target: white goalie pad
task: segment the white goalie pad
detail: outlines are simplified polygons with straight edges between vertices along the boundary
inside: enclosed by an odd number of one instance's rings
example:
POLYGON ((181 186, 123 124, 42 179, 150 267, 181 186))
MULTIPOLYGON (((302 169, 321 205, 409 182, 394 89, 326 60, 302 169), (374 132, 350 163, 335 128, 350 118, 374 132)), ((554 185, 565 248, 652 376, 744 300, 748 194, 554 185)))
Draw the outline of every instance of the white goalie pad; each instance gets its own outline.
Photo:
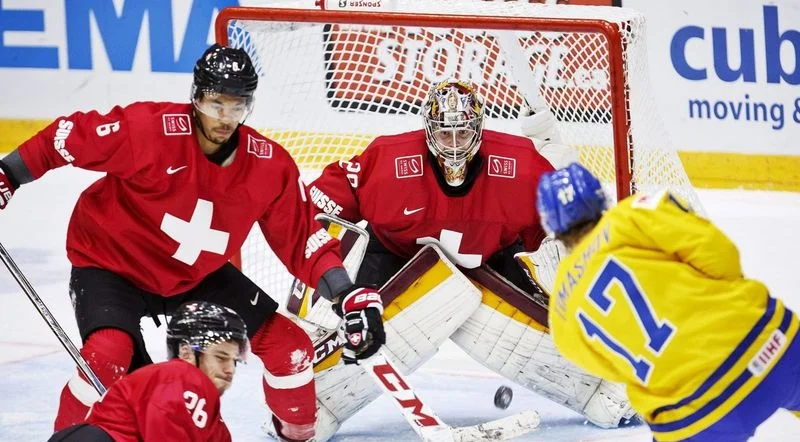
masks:
POLYGON ((384 315, 387 340, 384 350, 401 372, 407 374, 412 372, 435 354, 443 342, 468 318, 481 302, 481 293, 461 271, 451 262, 440 248, 433 244, 427 244, 380 290, 384 303, 384 315))
MULTIPOLYGON (((380 290, 384 303, 384 324, 387 341, 382 350, 402 374, 409 374, 433 356, 444 341, 471 315, 481 302, 481 293, 445 255, 436 245, 430 244, 424 247, 388 282, 380 290)), ((338 428, 341 423, 381 394, 374 382, 359 366, 338 363, 331 368, 318 372, 315 376, 318 402, 317 441, 327 440, 338 428)), ((340 356, 330 350, 343 342, 332 335, 327 340, 321 338, 315 346, 318 350, 317 359, 320 366, 330 365, 326 359, 340 356)))
POLYGON ((547 237, 542 242, 540 248, 533 252, 523 252, 515 254, 514 258, 523 269, 533 284, 542 289, 545 293, 551 294, 558 266, 562 258, 568 254, 561 242, 551 237, 547 237))
POLYGON ((483 301, 473 314, 450 338, 477 361, 497 373, 553 401, 582 414, 593 423, 603 428, 616 427, 622 419, 631 417, 634 413, 624 392, 587 373, 562 357, 555 347, 546 327, 547 319, 546 308, 487 267, 470 270, 467 274, 483 291, 483 301))

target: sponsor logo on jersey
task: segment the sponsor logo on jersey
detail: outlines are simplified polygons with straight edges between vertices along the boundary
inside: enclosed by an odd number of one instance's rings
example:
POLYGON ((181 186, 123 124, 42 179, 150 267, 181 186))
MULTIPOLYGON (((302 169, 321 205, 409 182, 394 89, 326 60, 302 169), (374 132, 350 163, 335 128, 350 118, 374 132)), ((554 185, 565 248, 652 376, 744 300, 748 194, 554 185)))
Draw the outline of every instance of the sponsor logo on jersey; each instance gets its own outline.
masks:
POLYGON ((650 210, 655 210, 659 204, 663 194, 660 193, 656 195, 642 194, 634 196, 634 199, 631 204, 631 208, 638 208, 650 210))
POLYGON ((272 157, 272 151, 273 147, 271 143, 263 139, 256 138, 251 135, 248 135, 248 143, 247 152, 254 155, 259 158, 268 159, 272 157))
POLYGON ((748 370, 755 376, 760 376, 776 359, 781 350, 786 345, 786 336, 779 330, 775 330, 772 335, 762 346, 758 353, 751 360, 748 365, 748 370))
POLYGON ((70 163, 74 161, 74 158, 66 148, 66 140, 70 134, 74 126, 74 123, 68 120, 60 120, 54 138, 54 148, 62 157, 66 161, 70 163))
POLYGON ((404 216, 408 216, 421 211, 424 210, 425 207, 421 207, 414 209, 409 210, 406 206, 403 211, 404 216))
POLYGON ((416 155, 406 156, 395 158, 396 179, 404 178, 419 177, 423 176, 422 155, 416 155))
POLYGON ((171 166, 168 167, 166 171, 167 174, 170 175, 174 174, 188 167, 189 166, 183 165, 185 166, 182 166, 174 168, 171 166))
POLYGON ((305 251, 305 258, 308 259, 314 253, 318 250, 325 244, 329 242, 332 238, 328 232, 324 229, 320 229, 313 233, 307 240, 305 251))
POLYGON ((323 192, 315 186, 312 186, 309 190, 312 202, 327 214, 336 215, 340 214, 344 209, 323 192))
POLYGON ((488 160, 488 175, 490 176, 506 178, 515 178, 516 172, 516 159, 494 155, 489 155, 488 160))
POLYGON ((164 114, 162 117, 164 134, 168 136, 173 136, 188 135, 192 134, 192 126, 190 116, 187 114, 164 114))

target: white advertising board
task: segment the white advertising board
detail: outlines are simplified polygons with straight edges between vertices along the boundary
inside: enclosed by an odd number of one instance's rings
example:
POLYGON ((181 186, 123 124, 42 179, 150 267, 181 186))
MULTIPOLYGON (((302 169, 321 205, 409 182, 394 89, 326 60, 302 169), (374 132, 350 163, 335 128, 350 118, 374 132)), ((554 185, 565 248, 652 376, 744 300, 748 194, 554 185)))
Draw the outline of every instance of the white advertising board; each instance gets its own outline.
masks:
POLYGON ((648 22, 650 71, 660 111, 679 149, 696 151, 800 155, 800 34, 800 3, 796 0, 735 0, 723 1, 674 0, 670 1, 624 0, 622 5, 639 10, 646 15, 648 22))
MULTIPOLYGON (((271 1, 242 0, 86 0, 78 2, 54 0, 3 0, 0 4, 0 93, 0 118, 48 119, 77 110, 108 110, 114 105, 140 100, 188 100, 190 73, 195 59, 213 39, 213 22, 218 10, 226 6, 264 4, 271 1)), ((793 0, 671 1, 625 0, 622 5, 640 10, 648 17, 650 69, 658 106, 678 149, 696 151, 800 155, 800 14, 800 2, 793 0)))
POLYGON ((267 4, 270 0, 208 0, 202 1, 180 0, 3 0, 0 4, 0 71, 0 118, 47 119, 79 110, 108 110, 114 105, 143 100, 159 100, 188 101, 190 92, 191 70, 197 58, 214 39, 213 24, 218 11, 227 6, 267 4))

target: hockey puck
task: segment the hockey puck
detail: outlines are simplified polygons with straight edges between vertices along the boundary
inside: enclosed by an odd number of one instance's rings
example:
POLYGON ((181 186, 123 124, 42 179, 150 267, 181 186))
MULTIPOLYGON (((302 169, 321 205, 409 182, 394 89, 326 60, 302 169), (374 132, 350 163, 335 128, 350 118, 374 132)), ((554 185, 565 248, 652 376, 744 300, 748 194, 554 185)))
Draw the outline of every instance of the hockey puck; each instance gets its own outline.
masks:
POLYGON ((513 391, 510 387, 506 386, 500 386, 497 390, 494 397, 494 404, 497 408, 502 409, 507 409, 512 401, 513 395, 513 391))

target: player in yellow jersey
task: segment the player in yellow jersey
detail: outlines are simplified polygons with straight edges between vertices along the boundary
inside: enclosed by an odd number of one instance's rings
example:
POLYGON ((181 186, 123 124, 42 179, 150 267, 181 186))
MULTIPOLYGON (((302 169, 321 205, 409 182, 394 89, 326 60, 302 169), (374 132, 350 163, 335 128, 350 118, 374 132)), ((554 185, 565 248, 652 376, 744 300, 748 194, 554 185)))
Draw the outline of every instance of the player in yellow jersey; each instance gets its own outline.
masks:
POLYGON ((771 297, 763 283, 743 277, 737 248, 714 224, 694 214, 684 202, 668 192, 628 197, 611 210, 599 181, 586 169, 575 163, 543 176, 538 186, 537 207, 545 230, 563 242, 570 254, 560 262, 549 303, 549 322, 555 344, 565 357, 595 376, 625 384, 633 407, 646 419, 657 441, 745 441, 776 409, 800 410, 800 339, 796 339, 799 319, 778 299, 771 297))

